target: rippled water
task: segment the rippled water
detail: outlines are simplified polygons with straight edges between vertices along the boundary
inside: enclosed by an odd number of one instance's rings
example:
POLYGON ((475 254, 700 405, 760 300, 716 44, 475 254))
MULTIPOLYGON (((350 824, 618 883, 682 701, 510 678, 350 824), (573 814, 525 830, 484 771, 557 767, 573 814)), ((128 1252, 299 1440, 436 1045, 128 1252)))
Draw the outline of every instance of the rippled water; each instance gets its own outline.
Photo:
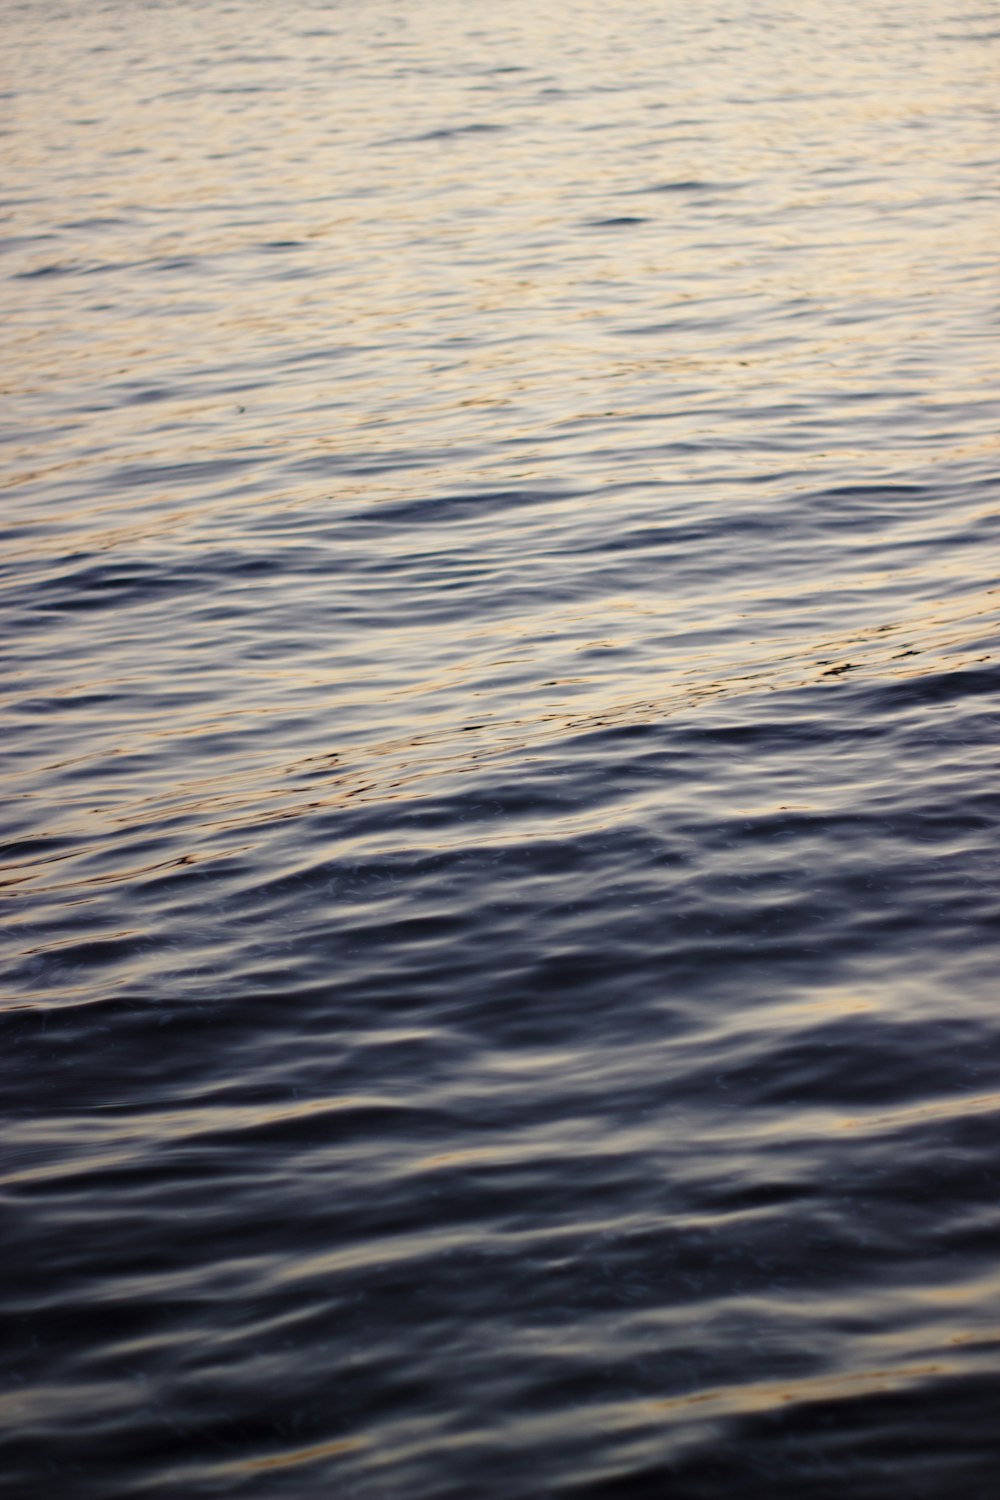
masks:
POLYGON ((238 1495, 416 1500, 996 1499, 1000 1456, 998 725, 997 346, 1000 19, 984 0, 631 3, 166 3, 4 0, 2 556, 5 756, 4 1375, 0 1485, 8 1498, 238 1495))

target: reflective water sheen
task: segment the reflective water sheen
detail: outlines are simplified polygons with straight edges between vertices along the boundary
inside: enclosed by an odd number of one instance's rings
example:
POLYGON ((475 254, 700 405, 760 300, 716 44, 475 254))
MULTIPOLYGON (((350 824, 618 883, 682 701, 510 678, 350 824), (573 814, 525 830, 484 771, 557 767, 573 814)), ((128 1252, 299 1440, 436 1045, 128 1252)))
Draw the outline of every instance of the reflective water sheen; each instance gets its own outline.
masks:
POLYGON ((597 2, 367 0, 363 3, 1 0, 4 39, 2 583, 6 800, 3 1051, 4 1367, 0 1485, 7 1500, 232 1496, 378 1500, 995 1500, 1000 1452, 998 857, 997 285, 1000 19, 988 0, 597 2))

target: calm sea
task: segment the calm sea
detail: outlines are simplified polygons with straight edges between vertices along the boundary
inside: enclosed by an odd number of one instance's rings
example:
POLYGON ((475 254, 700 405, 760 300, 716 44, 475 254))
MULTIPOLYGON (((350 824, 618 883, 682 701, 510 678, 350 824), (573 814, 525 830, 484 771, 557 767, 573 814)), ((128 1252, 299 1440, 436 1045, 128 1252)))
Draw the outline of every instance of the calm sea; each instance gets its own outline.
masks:
POLYGON ((231 0, 0 0, 3 371, 0 536, 5 786, 0 1492, 14 1500, 996 1500, 1000 1484, 1000 791, 996 776, 1000 682, 1000 12, 991 0, 550 0, 231 0))

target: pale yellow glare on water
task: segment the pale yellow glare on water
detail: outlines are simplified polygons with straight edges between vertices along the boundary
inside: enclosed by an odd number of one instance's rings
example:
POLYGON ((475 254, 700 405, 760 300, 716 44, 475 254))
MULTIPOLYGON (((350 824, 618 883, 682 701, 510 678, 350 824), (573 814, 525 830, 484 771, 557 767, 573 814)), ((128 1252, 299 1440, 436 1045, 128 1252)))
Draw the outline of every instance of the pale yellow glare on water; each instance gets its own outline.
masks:
MULTIPOLYGON (((767 505, 767 480, 794 465, 804 485, 862 469, 874 481, 907 470, 911 428, 994 391, 997 341, 942 324, 938 312, 994 275, 997 214, 973 194, 954 211, 954 189, 992 146, 995 50, 975 43, 973 18, 943 0, 926 3, 926 45, 908 7, 797 3, 764 16, 756 3, 715 6, 712 25, 680 1, 630 6, 628 26, 613 5, 515 3, 496 10, 453 3, 317 11, 315 30, 275 23, 272 8, 82 9, 78 49, 55 52, 43 26, 21 24, 5 64, 18 98, 2 152, 20 277, 6 323, 5 381, 18 438, 5 449, 0 481, 11 496, 45 490, 51 526, 38 534, 30 500, 10 554, 39 561, 67 547, 154 551, 325 502, 372 505, 501 487, 549 487, 533 515, 540 539, 589 505, 595 529, 614 527, 614 495, 624 486, 658 519, 679 505, 767 505), (236 451, 247 464, 247 481, 188 495, 174 468, 228 462, 236 451), (856 400, 868 424, 818 422, 827 407, 856 400), (158 405, 123 398, 157 388, 172 394, 158 405), (147 476, 138 506, 129 475, 147 476), (102 482, 113 459, 122 482, 102 482)), ((783 641, 784 607, 757 578, 717 596, 616 587, 584 600, 542 599, 460 636, 443 620, 424 671, 411 662, 407 621, 386 631, 380 679, 360 678, 349 690, 351 715, 376 727, 388 706, 411 726, 371 748, 373 757, 418 778, 438 760, 458 715, 488 717, 509 747, 589 723, 629 721, 715 696, 734 679, 793 686, 860 657, 886 665, 919 640, 922 653, 891 668, 918 672, 977 612, 976 602, 918 604, 919 571, 853 573, 833 554, 827 584, 873 597, 866 630, 783 641), (549 710, 525 729, 518 690, 545 663, 549 710)), ((245 698, 230 714, 305 713, 318 686, 348 692, 334 642, 307 664, 244 666, 245 698)), ((189 723, 154 716, 135 731, 142 741, 214 729, 212 712, 191 709, 189 723)), ((926 462, 941 469, 997 446, 986 436, 928 444, 926 462)), ((516 559, 518 540, 471 516, 464 536, 516 559)), ((388 564, 405 561, 405 542, 389 527, 380 543, 388 564)), ((365 795, 362 769, 325 793, 365 795)), ((275 527, 274 554, 296 544, 275 527)))

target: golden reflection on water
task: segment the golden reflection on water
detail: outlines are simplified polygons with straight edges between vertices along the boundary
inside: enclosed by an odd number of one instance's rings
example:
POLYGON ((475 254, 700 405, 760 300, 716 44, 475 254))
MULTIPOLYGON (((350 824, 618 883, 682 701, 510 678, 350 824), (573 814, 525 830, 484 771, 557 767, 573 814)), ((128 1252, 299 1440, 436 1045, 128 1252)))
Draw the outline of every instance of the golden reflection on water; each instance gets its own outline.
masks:
MULTIPOLYGON (((197 817, 204 832, 245 829, 244 810, 260 828, 273 820, 307 816, 361 799, 404 801, 424 795, 428 786, 444 777, 563 740, 567 734, 645 722, 654 724, 703 704, 722 703, 749 682, 776 690, 872 679, 914 680, 947 668, 955 671, 993 658, 981 649, 997 619, 997 591, 990 591, 975 608, 942 609, 839 641, 813 642, 783 650, 765 667, 712 680, 710 671, 724 660, 718 652, 671 652, 659 681, 650 673, 648 698, 636 699, 632 682, 623 698, 617 684, 615 661, 631 640, 623 636, 608 657, 608 670, 579 675, 560 686, 574 696, 562 706, 519 712, 517 683, 541 650, 535 618, 523 653, 511 659, 507 642, 524 638, 525 623, 513 621, 482 650, 414 683, 356 685, 351 697, 358 715, 377 720, 385 704, 414 703, 412 735, 393 733, 381 740, 368 736, 362 752, 353 752, 349 742, 336 750, 288 764, 274 762, 266 749, 248 742, 239 778, 229 766, 214 776, 184 770, 167 803, 156 788, 140 798, 109 789, 96 807, 65 807, 63 834, 79 839, 95 836, 111 819, 122 828, 146 822, 156 807, 169 805, 173 816, 197 817), (471 686, 502 665, 515 668, 509 685, 471 686), (470 727, 459 749, 455 745, 456 724, 470 727), (468 708, 481 697, 478 718, 468 708)), ((110 741, 58 764, 84 766, 169 743, 257 726, 270 715, 287 723, 295 714, 308 715, 313 690, 342 691, 342 669, 335 664, 291 671, 281 662, 274 668, 262 664, 251 673, 262 693, 269 681, 298 685, 309 694, 302 704, 258 702, 229 708, 224 719, 190 710, 179 719, 174 706, 140 716, 126 744, 110 741)), ((24 880, 49 880, 49 860, 25 866, 24 880)), ((49 711, 72 708, 75 692, 61 686, 49 711)), ((605 653, 606 642, 580 642, 571 634, 571 650, 605 653)), ((82 692, 101 687, 127 691, 128 677, 109 682, 90 681, 82 692)), ((578 813, 574 826, 581 835, 589 820, 578 813)), ((222 858, 221 851, 196 857, 222 858)))
POLYGON ((792 1403, 819 1401, 842 1401, 881 1391, 893 1390, 908 1383, 955 1372, 957 1367, 943 1362, 904 1365, 869 1371, 853 1371, 845 1375, 801 1379, 789 1382, 765 1382, 733 1386, 648 1402, 647 1410, 657 1413, 682 1412, 693 1407, 706 1406, 718 1413, 751 1413, 767 1411, 792 1403))
POLYGON ((360 1435, 266 1457, 253 1458, 216 1466, 214 1472, 218 1474, 234 1474, 281 1468, 309 1466, 328 1458, 365 1448, 372 1441, 368 1436, 360 1435))

